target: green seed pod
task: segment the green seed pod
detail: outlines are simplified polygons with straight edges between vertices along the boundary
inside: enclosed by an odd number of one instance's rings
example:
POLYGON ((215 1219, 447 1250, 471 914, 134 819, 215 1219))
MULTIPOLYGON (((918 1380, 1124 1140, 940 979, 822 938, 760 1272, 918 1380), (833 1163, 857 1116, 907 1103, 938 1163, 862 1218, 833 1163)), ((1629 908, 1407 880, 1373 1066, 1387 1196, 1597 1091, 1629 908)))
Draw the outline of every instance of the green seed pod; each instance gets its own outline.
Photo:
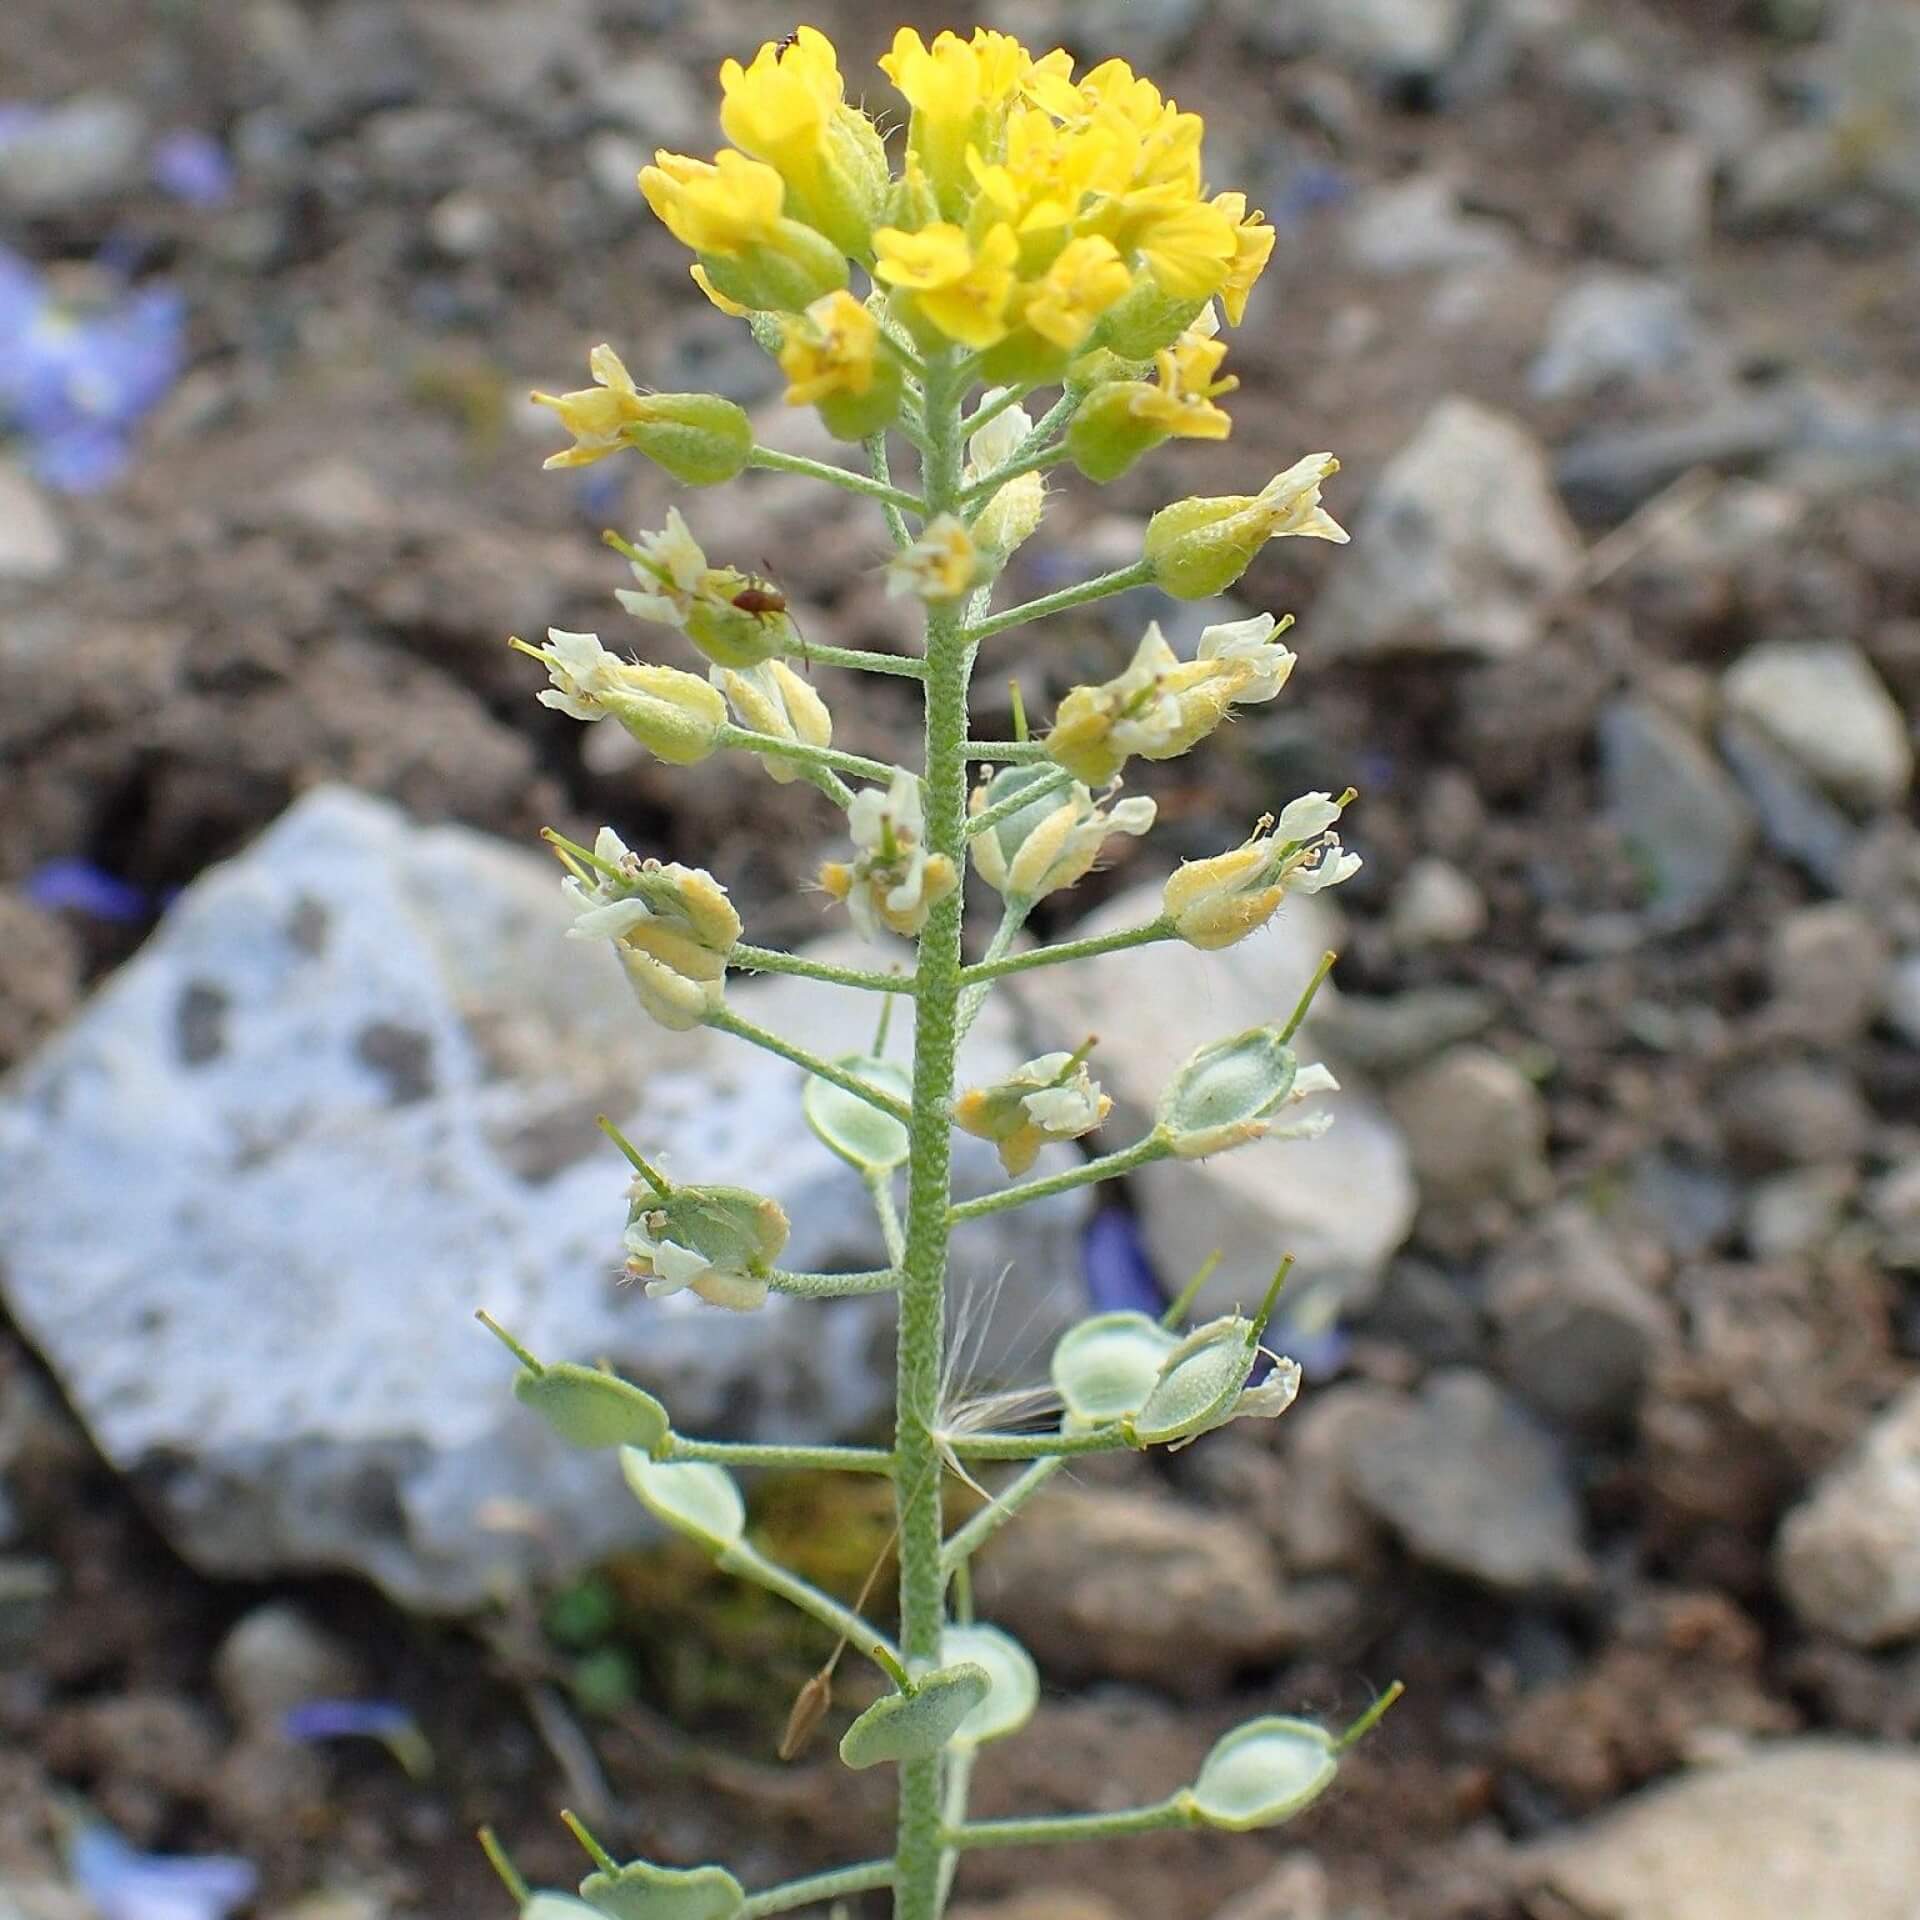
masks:
POLYGON ((1182 1445, 1230 1419, 1258 1355, 1257 1338, 1252 1322, 1230 1315, 1193 1330, 1168 1353, 1152 1392, 1132 1423, 1132 1434, 1137 1445, 1182 1445))
MULTIPOLYGON (((808 1078, 802 1096, 803 1114, 811 1130, 830 1150, 864 1174, 886 1173, 906 1162, 910 1145, 908 1130, 899 1120, 837 1085, 816 1076, 808 1078)), ((849 1055, 833 1063, 846 1073, 879 1091, 910 1101, 912 1081, 896 1063, 875 1056, 849 1055)))
POLYGON ((946 1668, 968 1663, 987 1671, 991 1685, 985 1698, 967 1715, 951 1738, 956 1745, 976 1746, 1018 1731, 1030 1720, 1038 1704, 1039 1676, 1031 1656, 1011 1635, 991 1625, 948 1626, 941 1638, 941 1659, 946 1668))
POLYGON ((1273 1716, 1251 1721, 1222 1738, 1209 1753, 1187 1798, 1203 1824, 1226 1831, 1246 1832, 1281 1824, 1305 1808, 1331 1784, 1338 1769, 1339 1745, 1322 1729, 1304 1720, 1273 1716))
POLYGON ((1124 297, 1103 315, 1090 338, 1092 347, 1108 349, 1128 360, 1147 361, 1186 331, 1209 303, 1204 299, 1179 299, 1164 293, 1150 277, 1142 274, 1124 297))
POLYGON ((858 1717, 843 1736, 839 1750, 843 1763, 857 1771, 877 1764, 921 1759, 937 1752, 956 1736, 966 1721, 987 1700, 992 1688, 992 1676, 984 1665, 966 1661, 925 1673, 911 1694, 897 1692, 883 1696, 858 1717))
POLYGON ((751 422, 741 407, 714 394, 644 394, 637 404, 638 417, 624 429, 628 441, 676 479, 691 486, 711 486, 735 478, 746 466, 754 443, 751 422))
POLYGON ((1165 431, 1134 413, 1134 400, 1155 390, 1144 383, 1127 381, 1098 387, 1075 416, 1066 439, 1066 452, 1077 468, 1092 481, 1103 484, 1119 477, 1144 455, 1169 437, 1165 431))
POLYGON ((580 1893, 593 1912, 610 1920, 733 1920, 745 1903, 745 1892, 734 1876, 719 1866, 709 1865, 683 1870, 669 1869, 644 1861, 637 1861, 591 1874, 580 1885, 580 1893))
POLYGON ((1157 1383, 1166 1357, 1180 1344, 1178 1337, 1142 1313, 1125 1311, 1098 1315, 1076 1324, 1056 1343, 1050 1374, 1072 1424, 1091 1428, 1130 1418, 1145 1407, 1157 1383))
POLYGON ((754 248, 735 258, 703 253, 699 260, 714 289, 748 309, 798 313, 816 299, 847 284, 847 264, 839 248, 823 234, 795 220, 782 217, 777 223, 775 245, 754 248))
POLYGON ((745 1505, 736 1483, 722 1467, 702 1462, 661 1462, 629 1445, 621 1450, 622 1473, 637 1499, 660 1521, 717 1554, 738 1543, 745 1531, 745 1505))
POLYGON ((1267 1118, 1285 1102, 1297 1073, 1297 1058, 1276 1027, 1262 1027, 1204 1046, 1188 1059, 1163 1093, 1156 1116, 1157 1130, 1179 1158, 1197 1158, 1258 1138, 1267 1131, 1267 1118))

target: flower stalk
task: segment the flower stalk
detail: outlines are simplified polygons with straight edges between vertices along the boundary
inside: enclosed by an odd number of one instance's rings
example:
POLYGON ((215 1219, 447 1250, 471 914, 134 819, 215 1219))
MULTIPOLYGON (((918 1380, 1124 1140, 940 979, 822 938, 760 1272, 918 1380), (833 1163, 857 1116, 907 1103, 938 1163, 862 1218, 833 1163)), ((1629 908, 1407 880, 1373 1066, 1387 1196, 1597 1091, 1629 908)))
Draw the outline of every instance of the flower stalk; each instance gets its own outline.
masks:
MULTIPOLYGON (((543 1364, 505 1334, 521 1400, 573 1444, 616 1449, 626 1486, 653 1520, 831 1629, 891 1681, 840 1739, 846 1765, 896 1769, 893 1854, 749 1895, 724 1867, 617 1863, 581 1830, 592 1866, 578 1897, 530 1892, 490 1846, 523 1919, 675 1913, 744 1920, 890 1887, 895 1920, 939 1920, 969 1851, 1209 1826, 1239 1831, 1288 1819, 1331 1779, 1344 1745, 1303 1720, 1260 1719, 1228 1736, 1188 1789, 1127 1812, 969 1822, 969 1785, 978 1746, 1020 1730, 1040 1693, 1032 1660, 1007 1633, 973 1618, 971 1564, 1079 1456, 1187 1442, 1232 1419, 1280 1414, 1299 1383, 1290 1360, 1251 1384, 1274 1302, 1181 1332, 1191 1290, 1160 1319, 1127 1311, 1085 1318, 1054 1349, 1052 1423, 987 1431, 953 1398, 947 1350, 952 1235, 966 1223, 1184 1159, 1311 1129, 1276 1117, 1335 1082, 1292 1050, 1325 963, 1287 1017, 1199 1049, 1162 1093, 1150 1130, 1126 1147, 1083 1153, 1112 1110, 1093 1036, 1067 1034, 961 1088, 956 1054, 999 981, 1176 938, 1201 951, 1257 933, 1288 893, 1337 885, 1359 864, 1332 828, 1352 796, 1304 795, 1263 818, 1249 840, 1174 872, 1159 916, 1135 927, 1013 951, 1037 912, 1152 830, 1155 801, 1121 793, 1127 763, 1185 754, 1240 707, 1274 699, 1296 663, 1270 613, 1206 629, 1188 660, 1150 626, 1117 678, 1067 692, 1043 731, 1012 686, 1012 740, 973 737, 969 683, 981 643, 1152 583, 1186 599, 1221 590, 1274 538, 1346 538, 1319 500, 1338 463, 1310 454, 1253 495, 1175 501, 1151 519, 1137 560, 1020 605, 993 606, 1011 555, 1040 528, 1056 469, 1104 482, 1170 437, 1225 438, 1222 314, 1236 326, 1275 242, 1243 196, 1203 188, 1201 124, 1116 60, 1077 77, 1065 52, 1035 57, 1006 34, 898 34, 880 66, 907 101, 903 157, 849 97, 830 41, 806 27, 720 70, 725 148, 712 160, 660 152, 639 181, 712 304, 741 321, 856 466, 762 446, 742 409, 714 396, 643 393, 610 346, 594 350, 591 387, 541 397, 574 440, 547 463, 570 468, 633 451, 693 489, 768 471, 836 490, 878 510, 874 566, 919 613, 920 650, 888 654, 805 637, 778 582, 709 552, 676 507, 661 530, 608 538, 634 572, 624 611, 682 636, 707 662, 706 677, 567 631, 519 648, 547 672, 543 703, 585 724, 611 720, 670 766, 733 750, 743 776, 791 783, 851 849, 819 868, 818 887, 864 937, 912 941, 910 971, 759 946, 714 874, 647 856, 606 827, 590 848, 554 837, 578 938, 608 943, 649 1017, 753 1045, 799 1070, 806 1123, 866 1186, 884 1266, 832 1274, 781 1267, 790 1225, 776 1198, 714 1183, 607 1128, 628 1163, 627 1272, 675 1310, 846 1312, 832 1303, 892 1292, 897 1306, 892 1437, 882 1446, 693 1437, 674 1430, 666 1398, 573 1358, 543 1364), (863 1473, 890 1483, 899 1616, 892 1632, 752 1545, 740 1471, 863 1473), (782 974, 881 999, 872 1046, 836 1059, 759 1023, 725 997, 735 974, 782 974), (922 704, 919 766, 901 767, 835 746, 832 671, 917 684, 922 704), (973 1517, 947 1532, 946 1479, 996 1461, 1019 1468, 973 1517), (1006 1184, 955 1202, 954 1130, 993 1143, 1006 1184), (968 879, 998 896, 998 930, 968 949, 968 879), (911 1058, 889 1049, 889 1014, 913 1001, 911 1058), (895 437, 917 455, 917 492, 894 481, 895 437)), ((807 1729, 829 1711, 828 1662, 805 1705, 807 1729)))

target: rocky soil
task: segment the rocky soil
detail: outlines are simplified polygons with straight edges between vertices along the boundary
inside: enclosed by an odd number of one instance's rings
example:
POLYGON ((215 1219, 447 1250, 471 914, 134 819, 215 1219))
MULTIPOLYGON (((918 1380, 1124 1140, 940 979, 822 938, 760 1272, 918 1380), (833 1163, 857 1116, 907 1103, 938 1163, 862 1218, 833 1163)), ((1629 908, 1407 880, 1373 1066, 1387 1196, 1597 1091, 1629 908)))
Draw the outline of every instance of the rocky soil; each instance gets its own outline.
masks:
MULTIPOLYGON (((1177 1785, 1225 1725, 1264 1710, 1350 1718, 1393 1676, 1410 1691, 1323 1804, 1283 1834, 980 1858, 961 1883, 973 1920, 1718 1920, 1775 1910, 1908 1920, 1920 1811, 1920 847, 1911 788, 1920 674, 1920 32, 1907 7, 1787 0, 1025 0, 1002 23, 1141 61, 1209 119, 1211 173, 1268 207, 1282 242, 1235 358, 1234 440, 1152 460, 1103 497, 1064 487, 1019 583, 1036 591, 1133 554, 1143 516, 1174 493, 1254 485, 1304 450, 1334 446, 1350 549, 1272 552, 1239 587, 1240 610, 1298 610, 1296 680, 1204 762, 1161 770, 1162 831, 1054 915, 1128 914, 1125 891, 1303 789, 1360 787, 1340 923, 1295 906, 1194 1003, 1190 962, 1148 950, 1049 995, 1008 994, 1009 1021, 1097 1026, 1121 1114, 1150 1097, 1171 1022, 1262 1016, 1325 942, 1343 958, 1310 1032, 1348 1089, 1330 1136, 1131 1193, 1144 1249, 1171 1280, 1214 1246, 1303 1253, 1290 1330, 1308 1385, 1286 1419, 1152 1464, 1099 1462, 982 1567, 982 1602, 1040 1652, 1053 1684, 1034 1728, 981 1765, 983 1813, 1123 1802, 1177 1785)), ((568 1873, 559 1805, 657 1858, 725 1857, 754 1881, 870 1850, 882 1815, 870 1778, 770 1757, 785 1702, 826 1649, 681 1560, 546 1522, 517 1482, 482 1509, 455 1475, 501 1417, 424 1398, 404 1452, 382 1447, 383 1401, 440 1375, 420 1320, 364 1379, 306 1392, 333 1322, 289 1258, 322 1230, 334 1264, 417 1243, 480 1274, 576 1167, 595 1063, 550 1072, 501 975, 489 1028, 455 1026, 457 900, 416 917, 347 879, 340 920, 431 1002, 447 1089, 483 1091, 471 1155, 439 1137, 447 1185, 501 1236, 274 1203, 275 1101, 305 1102, 296 1167, 322 1169, 343 1116, 417 1147, 441 1118, 417 1043, 383 1031, 373 968, 359 1037, 303 1050, 299 991, 229 951, 205 993, 211 896, 173 897, 330 782, 383 798, 368 866, 404 873, 410 820, 518 843, 615 819, 632 842, 713 867, 768 945, 828 930, 809 872, 829 823, 765 780, 631 763, 535 705, 506 632, 617 621, 600 527, 655 525, 669 496, 646 472, 539 473, 551 436, 522 403, 610 337, 647 385, 719 387, 796 437, 761 358, 696 297, 630 183, 652 146, 706 143, 712 67, 794 22, 760 0, 252 0, 228 8, 13 0, 0 32, 0 242, 62 298, 166 288, 186 314, 183 358, 114 481, 87 489, 29 432, 0 441, 0 1032, 0 1218, 0 1916, 85 1920, 56 1843, 79 1802, 143 1847, 250 1862, 262 1920, 411 1920, 496 1909, 470 1830, 495 1821, 535 1875, 568 1873), (195 1109, 177 1080, 260 996, 277 1010, 275 1073, 227 1094, 267 1131, 226 1215, 143 1221, 122 1178, 130 1141, 195 1109), (213 1247, 251 1276, 247 1327, 144 1325, 213 1247), (377 1705, 376 1739, 290 1740, 286 1710, 339 1697, 377 1705), (223 1506, 268 1484, 256 1550, 221 1560, 223 1506), (415 1612, 447 1565, 490 1594, 481 1611, 415 1612), (222 1423, 226 1399, 284 1411, 276 1449, 222 1423), (514 1543, 492 1587, 473 1568, 481 1534, 514 1543), (59 1223, 86 1266, 59 1286, 59 1223)), ((782 581, 810 635, 886 645, 878 530, 766 475, 708 526, 782 581)), ((781 1382, 867 1392, 872 1330, 845 1322, 796 1375, 771 1335, 704 1364, 719 1420, 776 1420, 781 1382)), ((756 1524, 824 1581, 851 1593, 886 1534, 872 1508, 766 1486, 756 1524)), ((1038 635, 1015 664, 1031 710, 1119 660, 1150 599, 1038 635)), ((1017 1372, 1075 1279, 1059 1254, 982 1365, 1017 1372)), ((904 15, 841 0, 813 11, 861 69, 904 15)), ((910 721, 882 686, 838 737, 885 751, 910 721)), ((525 870, 459 836, 504 919, 525 870)), ((781 1153, 748 1086, 727 1151, 781 1153)), ((705 1111, 713 1063, 689 1058, 660 1098, 705 1111)), ((270 858, 214 884, 277 886, 270 858)), ((288 897, 289 953, 316 928, 288 897)))

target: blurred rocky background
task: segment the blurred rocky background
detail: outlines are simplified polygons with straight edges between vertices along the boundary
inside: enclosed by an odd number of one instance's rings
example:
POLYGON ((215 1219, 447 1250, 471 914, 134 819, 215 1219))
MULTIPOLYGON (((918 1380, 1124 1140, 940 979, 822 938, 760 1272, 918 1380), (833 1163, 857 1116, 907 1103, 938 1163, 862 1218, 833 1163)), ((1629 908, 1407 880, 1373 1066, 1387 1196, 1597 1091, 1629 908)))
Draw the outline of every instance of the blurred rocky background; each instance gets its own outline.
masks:
MULTIPOLYGON (((1891 0, 1022 0, 986 21, 1141 64, 1209 120, 1209 174, 1266 207, 1281 243, 1241 334, 1231 443, 1162 453, 1101 497, 1066 485, 1013 583, 1037 592, 1134 554, 1145 514, 1180 492, 1234 490, 1329 445, 1350 549, 1270 548, 1237 605, 1300 613, 1294 686, 1157 782, 1164 830, 1055 907, 1049 930, 1133 913, 1124 895, 1305 788, 1361 787, 1350 835, 1369 860, 1330 920, 1305 900, 1209 976, 1155 948, 1005 994, 976 1037, 985 1064, 1096 1027, 1124 1127, 1182 1048, 1274 1012, 1326 943, 1343 955, 1311 1034, 1349 1087, 1332 1135, 1139 1183, 1122 1218, 1070 1205, 970 1246, 965 1365, 989 1381, 1033 1375, 1059 1322, 1143 1261, 1173 1286, 1217 1244, 1226 1298, 1292 1247, 1302 1404, 1163 1462, 1096 1462, 984 1563, 983 1605, 1032 1644, 1053 1684, 1035 1727, 980 1767, 984 1812, 1123 1803, 1176 1785, 1224 1725, 1269 1709, 1351 1717, 1395 1675, 1410 1692, 1317 1810, 1282 1834, 981 1856, 961 1880, 972 1920, 1722 1920, 1774 1912, 1911 1920, 1920 1832, 1920 861, 1911 790, 1920 651, 1920 8, 1891 0)), ((656 525, 668 493, 635 462, 546 476, 526 388, 575 384, 586 346, 610 338, 645 385, 718 388, 810 445, 745 335, 698 299, 632 183, 654 145, 710 149, 713 68, 797 23, 760 0, 17 0, 0 12, 0 889, 0 1611, 0 1914, 7 1920, 420 1920, 500 1909, 469 1835, 494 1820, 538 1877, 565 1878, 564 1803, 625 1851, 732 1862, 750 1882, 872 1850, 881 1810, 867 1777, 771 1757, 788 1698, 826 1651, 812 1628, 644 1545, 617 1481, 538 1447, 468 1309, 488 1304, 545 1350, 615 1355, 693 1419, 740 1433, 863 1432, 883 1405, 887 1327, 860 1305, 723 1322, 653 1310, 612 1287, 621 1181, 590 1120, 612 1106, 720 1176, 771 1178, 819 1262, 872 1258, 859 1198, 797 1128, 790 1075, 639 1026, 615 980, 555 938, 553 878, 527 850, 544 823, 712 866, 766 944, 820 938, 829 816, 731 761, 669 774, 538 708, 508 631, 619 625, 601 527, 656 525)), ((777 577, 816 638, 891 645, 877 524, 769 475, 686 510, 713 547, 777 577)), ((1030 709, 1113 669, 1151 614, 1179 639, 1222 614, 1134 598, 1033 633, 1013 660, 1030 709)), ((761 1485, 755 1522, 780 1550, 850 1594, 887 1538, 870 1496, 761 1485)), ((811 12, 862 73, 898 25, 972 22, 847 0, 811 12)), ((912 710, 882 683, 838 695, 839 738, 858 751, 905 748, 912 710)), ((772 985, 739 989, 835 1041, 849 1011, 772 985)))

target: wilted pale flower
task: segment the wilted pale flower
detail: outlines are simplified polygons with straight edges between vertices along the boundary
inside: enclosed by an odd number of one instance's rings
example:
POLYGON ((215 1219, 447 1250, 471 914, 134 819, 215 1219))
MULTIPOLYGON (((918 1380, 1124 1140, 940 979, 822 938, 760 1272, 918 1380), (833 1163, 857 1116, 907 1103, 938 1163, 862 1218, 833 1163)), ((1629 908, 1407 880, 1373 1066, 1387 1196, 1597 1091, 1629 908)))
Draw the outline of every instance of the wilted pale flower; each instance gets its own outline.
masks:
POLYGON ((742 926, 724 889, 704 870, 637 858, 611 828, 601 829, 591 854, 554 838, 556 850, 569 871, 562 887, 577 910, 569 938, 613 940, 633 989, 646 1011, 669 1030, 684 1031, 697 1026, 722 1005, 727 958, 742 926))
MULTIPOLYGON (((817 748, 831 745, 832 725, 829 709, 809 681, 778 659, 743 669, 712 667, 708 679, 724 694, 742 727, 817 748)), ((757 755, 772 778, 783 785, 804 774, 804 766, 793 759, 768 751, 757 755)))
POLYGON ((640 590, 615 589, 615 599, 635 617, 677 629, 683 629, 702 579, 708 570, 708 558, 677 508, 668 508, 665 527, 658 532, 641 532, 627 553, 640 590))
POLYGON ((789 1235, 789 1224, 783 1209, 772 1199, 738 1187, 677 1185, 664 1195, 637 1180, 625 1240, 628 1275, 645 1280, 648 1297, 660 1298, 689 1289, 713 1305, 745 1312, 765 1304, 769 1274, 789 1235))
POLYGON ((1337 799, 1325 793, 1310 793, 1288 804, 1277 821, 1264 816, 1248 840, 1225 854, 1183 863, 1165 883, 1162 905, 1180 937, 1199 949, 1212 950, 1234 944, 1269 921, 1289 891, 1316 892, 1346 880, 1362 866, 1360 856, 1344 849, 1333 829, 1352 792, 1337 799))
POLYGON ((987 570, 985 559, 965 525, 952 514, 941 514, 927 524, 913 544, 895 555, 887 567, 887 593, 893 597, 909 595, 931 604, 958 599, 982 580, 987 570))
POLYGON ((1246 665, 1250 675, 1233 695, 1235 705, 1261 704, 1274 699, 1284 687, 1296 663, 1297 655, 1277 641, 1294 623, 1291 614, 1278 621, 1272 615, 1264 613, 1241 621, 1212 625, 1202 630, 1196 655, 1200 661, 1223 661, 1246 665))
POLYGON ((1191 497, 1159 510, 1149 522, 1143 549, 1156 583, 1179 599, 1202 599, 1227 590, 1270 539, 1307 536, 1345 544, 1349 537, 1320 504, 1320 487, 1339 467, 1331 453, 1315 453, 1273 478, 1258 496, 1191 497))
POLYGON ((1254 669, 1242 660, 1220 658, 1181 663, 1155 623, 1149 625, 1128 668, 1109 682, 1075 688, 1063 700, 1044 744, 1048 757, 1091 786, 1109 780, 1135 755, 1160 761, 1186 752, 1225 719, 1241 689, 1254 678, 1254 669))
MULTIPOLYGON (((1149 797, 1130 797, 1105 810, 1095 805, 1088 787, 1076 781, 1063 792, 1049 794, 970 840, 975 871, 1004 896, 1032 902, 1077 883, 1091 869, 1107 837, 1115 833, 1137 838, 1152 829, 1157 804, 1149 797)), ((1030 781, 1032 771, 1023 768, 1013 785, 1002 786, 1012 769, 975 789, 970 810, 978 814, 1030 781)))
POLYGON ((1113 1103, 1088 1073, 1084 1048, 1077 1052, 1055 1051, 1028 1061, 1003 1080, 986 1087, 968 1089, 954 1102, 953 1121, 964 1131, 994 1143, 1005 1171, 1013 1177, 1028 1171, 1044 1144, 1081 1138, 1102 1124, 1113 1103))
POLYGON ((884 793, 879 788, 864 788, 849 806, 846 819, 857 852, 852 863, 829 862, 820 869, 819 884, 832 898, 845 902, 858 931, 871 940, 883 926, 905 938, 919 935, 933 906, 951 894, 960 882, 952 862, 944 854, 929 854, 923 845, 924 816, 918 779, 902 769, 884 793))
POLYGON ((714 751, 727 716, 724 698, 704 681, 679 669, 622 660, 604 647, 596 635, 549 628, 546 648, 536 648, 515 637, 509 644, 547 667, 552 684, 537 695, 540 702, 587 723, 611 716, 658 757, 672 764, 692 764, 714 751))

